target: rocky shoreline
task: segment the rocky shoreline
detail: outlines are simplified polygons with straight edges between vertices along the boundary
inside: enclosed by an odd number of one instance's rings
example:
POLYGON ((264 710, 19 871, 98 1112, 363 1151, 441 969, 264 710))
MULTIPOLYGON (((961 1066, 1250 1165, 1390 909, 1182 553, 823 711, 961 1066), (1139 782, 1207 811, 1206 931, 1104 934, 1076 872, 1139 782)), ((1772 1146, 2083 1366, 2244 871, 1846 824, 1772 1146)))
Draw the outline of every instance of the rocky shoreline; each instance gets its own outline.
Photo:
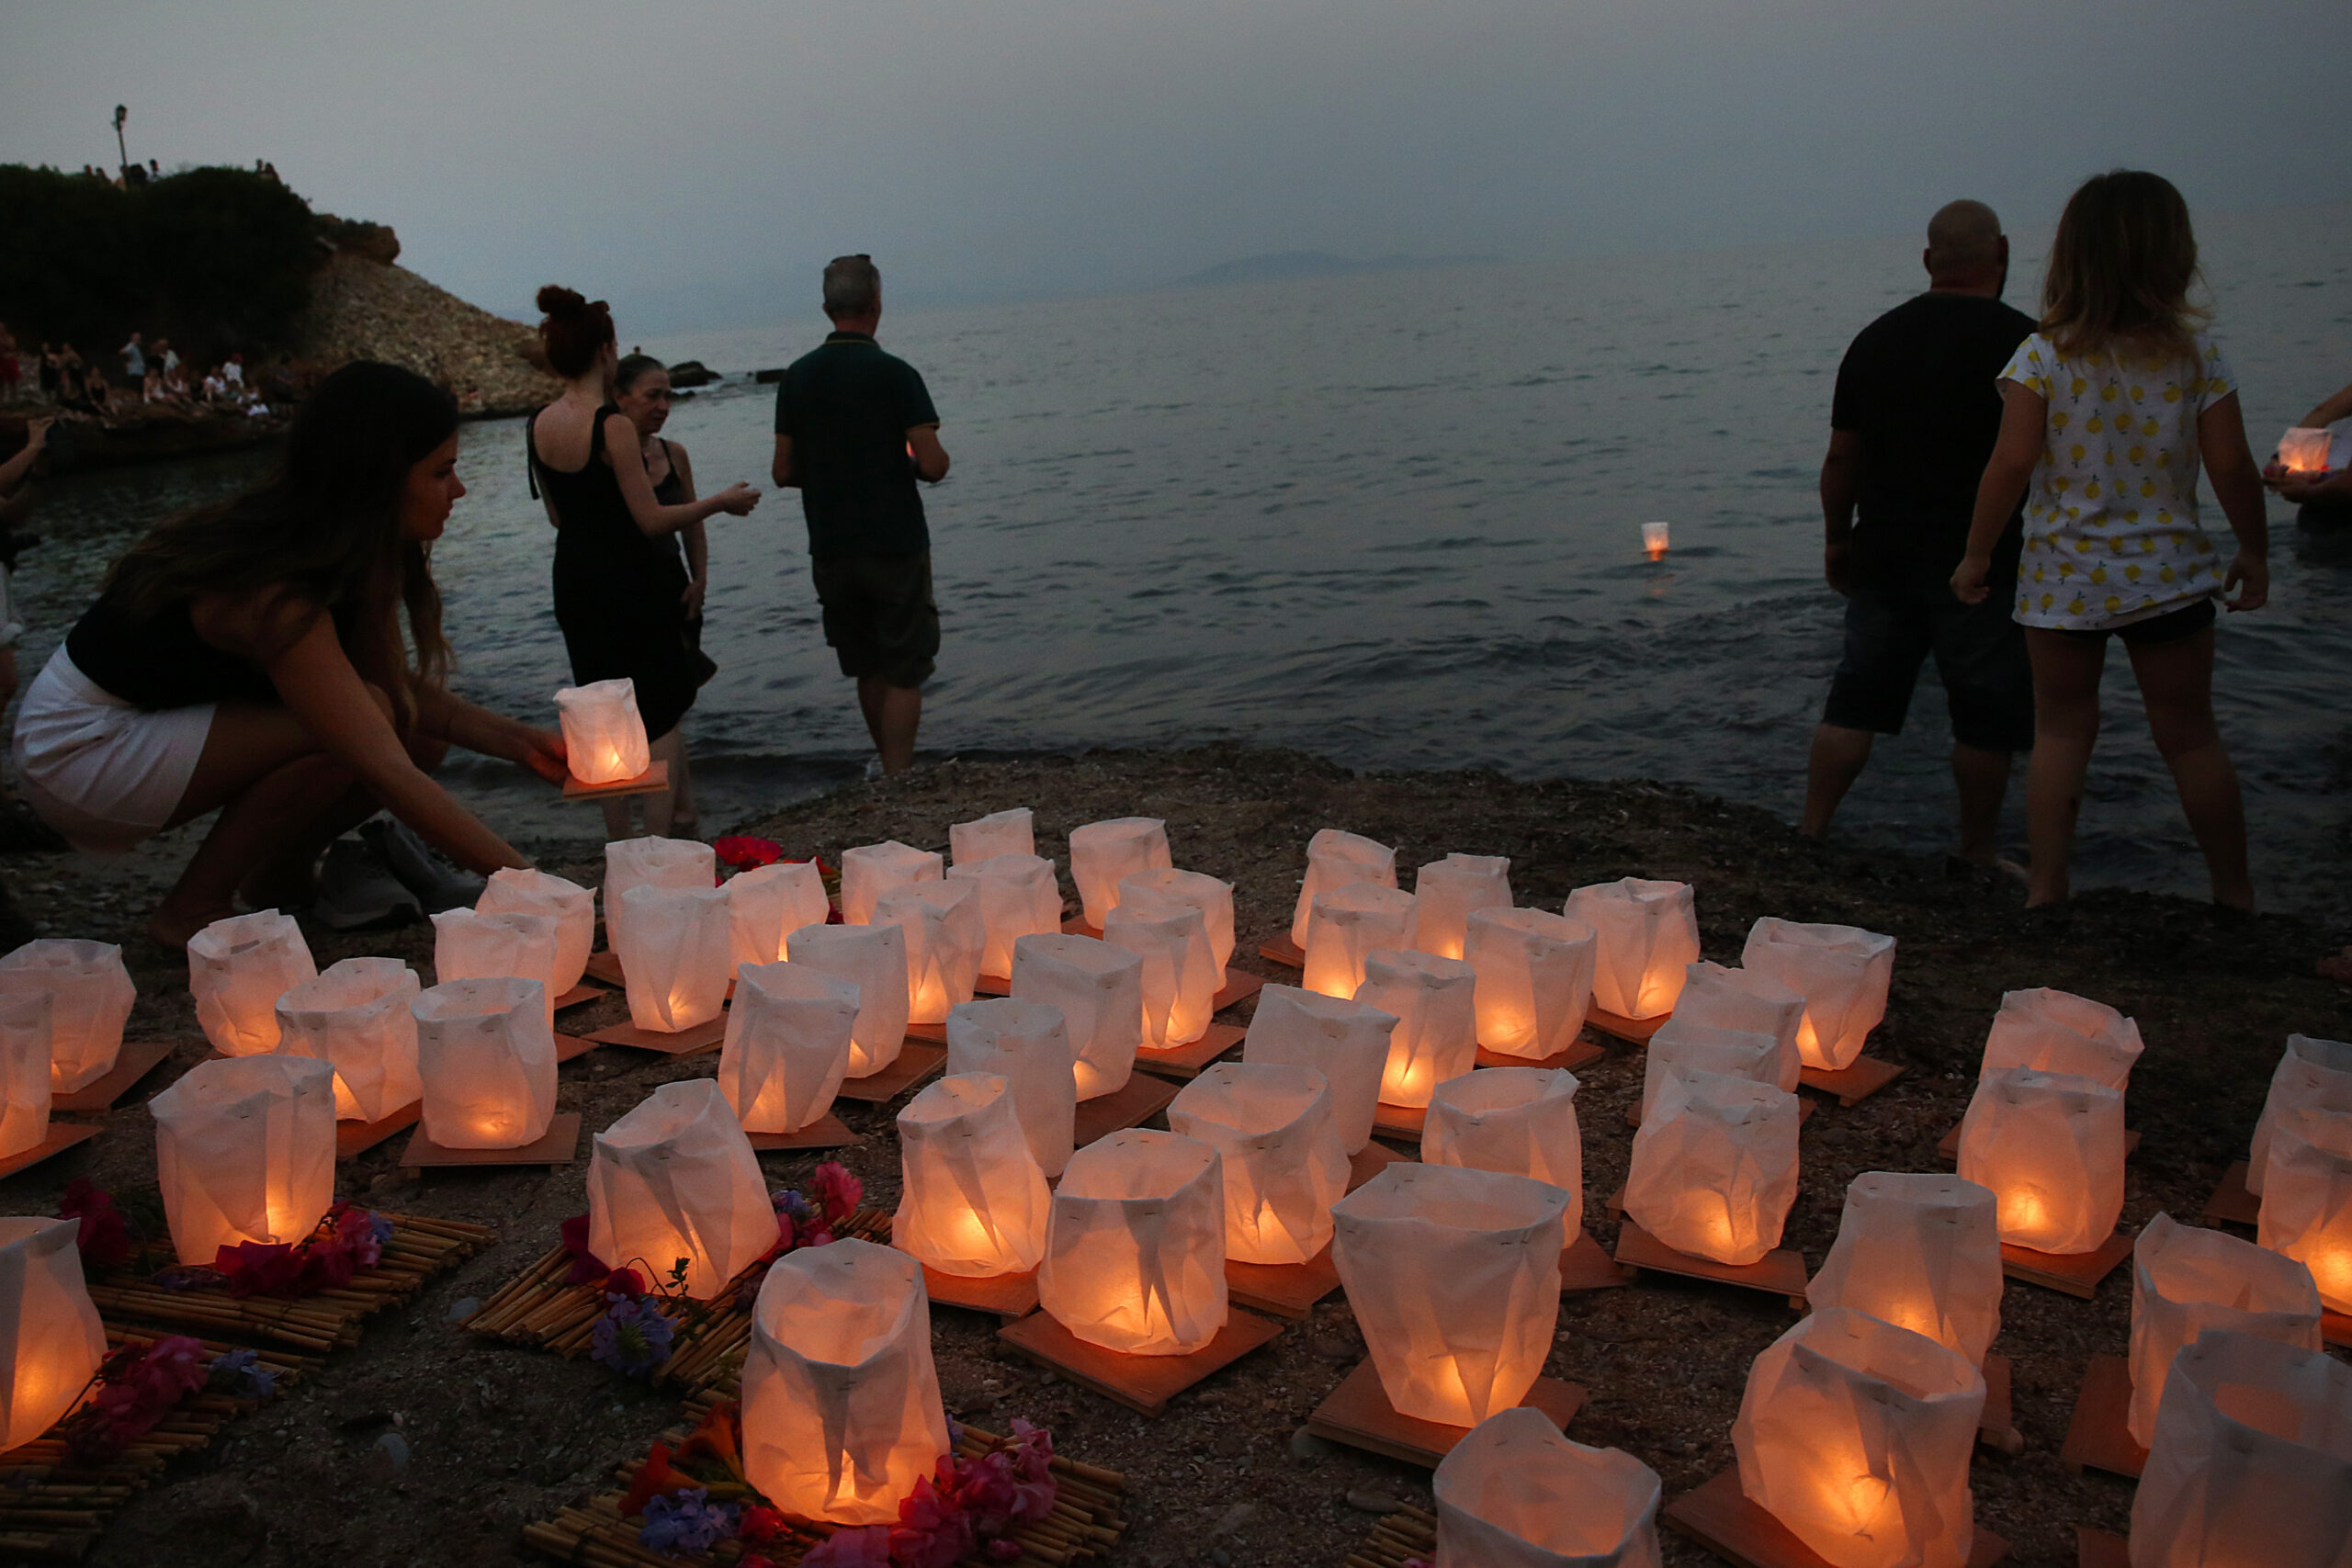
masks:
POLYGON ((373 253, 356 248, 339 249, 314 277, 298 361, 322 375, 358 358, 386 361, 416 371, 450 391, 469 418, 494 418, 528 412, 559 396, 561 383, 545 368, 533 329, 476 307, 389 260, 378 246, 373 253))

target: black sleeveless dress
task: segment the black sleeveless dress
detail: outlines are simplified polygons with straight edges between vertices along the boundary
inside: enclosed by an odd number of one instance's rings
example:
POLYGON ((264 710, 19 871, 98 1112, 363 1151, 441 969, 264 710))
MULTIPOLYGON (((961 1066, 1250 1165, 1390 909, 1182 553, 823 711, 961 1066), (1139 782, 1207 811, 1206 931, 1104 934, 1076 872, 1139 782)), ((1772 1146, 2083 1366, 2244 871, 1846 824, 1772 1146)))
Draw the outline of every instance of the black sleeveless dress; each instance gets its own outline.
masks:
POLYGON ((707 674, 688 638, 683 597, 689 581, 673 536, 649 536, 635 524, 605 453, 605 422, 620 412, 609 403, 596 412, 588 463, 575 473, 553 469, 541 461, 536 448, 536 413, 526 426, 526 447, 535 496, 544 491, 559 524, 553 574, 554 605, 576 685, 607 679, 630 678, 649 738, 658 739, 676 728, 707 674))

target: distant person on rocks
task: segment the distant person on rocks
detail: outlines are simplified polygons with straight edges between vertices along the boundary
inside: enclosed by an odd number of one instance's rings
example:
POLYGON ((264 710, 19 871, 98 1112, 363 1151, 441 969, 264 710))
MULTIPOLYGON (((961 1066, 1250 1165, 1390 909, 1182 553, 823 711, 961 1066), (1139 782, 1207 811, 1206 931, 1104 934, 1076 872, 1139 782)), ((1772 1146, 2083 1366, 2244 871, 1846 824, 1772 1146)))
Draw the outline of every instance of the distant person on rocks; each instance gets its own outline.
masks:
POLYGON ((150 358, 160 363, 161 369, 168 377, 170 373, 179 367, 181 361, 175 351, 172 349, 168 339, 159 337, 155 340, 150 358))
POLYGON ((869 257, 862 254, 833 259, 823 273, 822 308, 835 327, 823 344, 789 366, 777 389, 773 479, 800 489, 824 633, 843 674, 856 680, 861 708, 884 774, 900 773, 912 764, 924 681, 933 673, 940 643, 939 617, 933 587, 930 540, 917 479, 936 484, 947 475, 950 461, 938 438, 939 419, 922 378, 910 365, 882 351, 874 340, 882 308, 879 275, 869 257))
POLYGON ((242 351, 232 352, 220 369, 220 373, 226 383, 232 390, 241 395, 244 389, 244 371, 242 351))
MULTIPOLYGON (((2301 522, 2337 524, 2352 521, 2352 466, 2333 469, 2316 478, 2294 476, 2281 465, 2275 462, 2265 468, 2265 481, 2277 490, 2282 499, 2303 509, 2301 522)), ((2298 423, 2301 428, 2321 429, 2352 417, 2352 386, 2347 386, 2312 409, 2298 423)))
POLYGON ((13 575, 19 551, 32 541, 18 539, 13 526, 23 512, 28 479, 47 442, 53 419, 45 417, 27 421, 25 446, 0 465, 0 709, 15 697, 18 681, 16 652, 26 628, 13 595, 13 575))
POLYGON ((43 343, 38 371, 38 383, 42 400, 55 405, 62 401, 60 389, 62 377, 62 356, 59 350, 49 343, 43 343))
MULTIPOLYGON (((1855 338, 1838 370, 1820 489, 1826 521, 1825 577, 1846 599, 1844 650, 1812 743, 1802 832, 1820 838, 1870 757, 1876 736, 1900 733, 1922 663, 1932 651, 1946 695, 1953 740, 1951 762, 1960 805, 1959 856, 1982 867, 1996 864, 1999 818, 2016 751, 2030 749, 2034 736, 2031 680, 2022 636, 2001 601, 1986 606, 1962 604, 1949 581, 1964 551, 1976 485, 2000 427, 2002 406, 1995 378, 2035 323, 2000 300, 2008 268, 2008 243, 1991 209, 1966 199, 1948 204, 1930 220, 1923 259, 1930 288, 1880 318, 1855 338)), ((1996 542, 1991 570, 2005 584, 2013 579, 2020 543, 2015 517, 1996 542)))
POLYGON ((134 382, 142 380, 149 367, 141 333, 133 332, 119 353, 126 378, 134 382))

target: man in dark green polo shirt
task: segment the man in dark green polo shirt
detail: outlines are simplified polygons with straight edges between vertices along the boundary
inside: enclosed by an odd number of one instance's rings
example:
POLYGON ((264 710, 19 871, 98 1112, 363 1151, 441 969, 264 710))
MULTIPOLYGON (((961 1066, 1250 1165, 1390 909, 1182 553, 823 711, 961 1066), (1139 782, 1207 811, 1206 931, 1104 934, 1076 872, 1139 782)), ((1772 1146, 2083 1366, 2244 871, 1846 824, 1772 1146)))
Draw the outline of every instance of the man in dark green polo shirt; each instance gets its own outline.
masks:
POLYGON ((842 673, 856 680, 862 711, 886 774, 910 767, 922 706, 922 684, 933 671, 940 640, 927 527, 917 479, 936 483, 946 476, 950 461, 938 438, 938 418, 919 372, 879 348, 873 337, 882 310, 878 271, 864 254, 836 258, 824 270, 822 303, 835 328, 822 345, 791 365, 778 386, 773 481, 800 489, 826 640, 835 650, 842 673))

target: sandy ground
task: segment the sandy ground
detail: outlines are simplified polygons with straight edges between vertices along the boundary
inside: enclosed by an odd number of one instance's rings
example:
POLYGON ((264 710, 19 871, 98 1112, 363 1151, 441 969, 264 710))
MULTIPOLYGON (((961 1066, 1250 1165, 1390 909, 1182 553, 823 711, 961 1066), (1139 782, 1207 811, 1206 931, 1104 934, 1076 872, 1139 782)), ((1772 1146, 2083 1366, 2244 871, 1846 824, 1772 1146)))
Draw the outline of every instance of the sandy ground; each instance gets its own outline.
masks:
MULTIPOLYGON (((2146 1139, 2130 1167, 2127 1226, 2164 1211, 2192 1219, 2227 1161, 2242 1156, 2271 1065, 2290 1031, 2343 1037, 2346 998, 2311 966, 2343 939, 2287 916, 2228 921, 2177 898, 2100 894, 2055 917, 2027 917, 2015 886, 1927 863, 1812 846, 1761 812, 1652 784, 1522 784, 1487 774, 1355 775, 1298 754, 1210 750, 941 766, 816 799, 749 826, 801 856, 891 838, 944 850, 949 823, 1016 804, 1036 808, 1041 852, 1063 858, 1072 825, 1130 813, 1165 818, 1178 863, 1235 882, 1243 955, 1286 925, 1309 834, 1337 825, 1396 844, 1407 868, 1453 851, 1510 856, 1520 902, 1555 908, 1573 886, 1636 874, 1693 882, 1707 957, 1736 963, 1748 924, 1761 914, 1858 924, 1900 939, 1890 1010, 1871 1051, 1911 1069, 1894 1088, 1851 1110, 1825 1109, 1803 1133, 1804 1184, 1785 1239, 1817 1268, 1833 1238, 1845 1185, 1862 1170, 1939 1169, 1934 1144, 1963 1111, 1985 1028, 2004 989, 2049 984, 2097 997, 2138 1018, 2149 1044, 2131 1093, 2131 1120, 2146 1139)), ((395 1142, 344 1168, 343 1190, 377 1205, 492 1224, 499 1245, 378 1325, 320 1379, 251 1418, 123 1513, 90 1561, 108 1564, 413 1564, 519 1559, 518 1527, 589 1494, 676 1416, 676 1403, 595 1367, 480 1340, 451 1322, 551 1245, 562 1219, 584 1211, 585 1160, 555 1173, 399 1173, 395 1142), (398 1467, 379 1443, 390 1432, 407 1446, 398 1467)), ((1136 1528, 1118 1562, 1339 1565, 1391 1499, 1429 1506, 1425 1472, 1295 1438, 1307 1415, 1363 1352, 1348 1308, 1339 1300, 1149 1421, 998 1352, 991 1321, 937 1308, 933 1341, 950 1409, 994 1427, 1018 1415, 1051 1426, 1065 1452, 1131 1476, 1136 1528)), ((1591 1391, 1572 1435, 1627 1449, 1660 1472, 1669 1496, 1732 1464, 1729 1430, 1751 1359, 1795 1320, 1784 1302, 1743 1292, 1647 1282, 1566 1300, 1549 1371, 1591 1391)), ((2092 1303, 2012 1282, 1997 1348, 2014 1359, 2022 1454, 1977 1456, 1977 1517, 2009 1539, 2019 1562, 2071 1562, 2075 1523, 2122 1530, 2132 1488, 2110 1476, 2067 1474, 2056 1454, 2088 1356, 2126 1348, 2129 1272, 2118 1271, 2092 1303)), ((181 963, 137 941, 138 919, 188 846, 171 843, 103 872, 66 855, 16 855, 0 874, 41 931, 124 942, 142 993, 132 1029, 191 1041, 144 1089, 150 1094, 200 1055, 181 963)), ((1617 1226, 1601 1203, 1624 1178, 1642 1058, 1619 1046, 1581 1074, 1588 1228, 1611 1246, 1617 1226)), ((64 1181, 84 1174, 118 1191, 153 1186, 152 1121, 135 1100, 83 1148, 0 1186, 7 1213, 52 1213, 64 1181)), ((715 1055, 673 1061, 605 1048, 564 1067, 560 1103, 600 1129, 662 1081, 713 1071, 715 1055)), ((844 1107, 865 1142, 846 1156, 875 1202, 893 1202, 899 1175, 888 1110, 844 1107)), ((429 930, 312 938, 319 960, 386 953, 429 968, 429 930)), ((815 1161, 769 1156, 778 1184, 798 1180, 815 1161)), ((1710 1560, 1668 1536, 1669 1564, 1710 1560)), ((599 866, 550 865, 592 881, 599 866)))

